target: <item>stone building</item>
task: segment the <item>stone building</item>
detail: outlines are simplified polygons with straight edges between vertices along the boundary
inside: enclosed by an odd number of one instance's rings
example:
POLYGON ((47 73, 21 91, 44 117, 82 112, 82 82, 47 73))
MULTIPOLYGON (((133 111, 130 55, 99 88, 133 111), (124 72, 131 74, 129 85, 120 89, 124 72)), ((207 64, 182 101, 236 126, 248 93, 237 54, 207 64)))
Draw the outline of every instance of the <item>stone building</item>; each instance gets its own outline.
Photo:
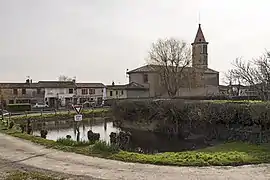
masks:
MULTIPOLYGON (((191 45, 192 45, 192 66, 184 68, 183 76, 184 76, 182 85, 178 92, 176 96, 206 96, 211 95, 218 94, 219 90, 219 72, 209 68, 208 65, 208 43, 205 38, 202 31, 200 23, 194 41, 191 45)), ((162 83, 161 78, 158 72, 160 67, 156 65, 146 65, 133 70, 126 72, 129 76, 129 81, 130 83, 134 82, 143 86, 149 89, 149 97, 168 97, 167 91, 165 87, 162 83)))
POLYGON ((44 88, 41 88, 38 83, 32 83, 32 80, 28 79, 27 79, 25 83, 0 83, 0 91, 1 101, 4 105, 11 104, 15 104, 28 103, 33 104, 41 102, 44 102, 44 95, 45 93, 44 88))

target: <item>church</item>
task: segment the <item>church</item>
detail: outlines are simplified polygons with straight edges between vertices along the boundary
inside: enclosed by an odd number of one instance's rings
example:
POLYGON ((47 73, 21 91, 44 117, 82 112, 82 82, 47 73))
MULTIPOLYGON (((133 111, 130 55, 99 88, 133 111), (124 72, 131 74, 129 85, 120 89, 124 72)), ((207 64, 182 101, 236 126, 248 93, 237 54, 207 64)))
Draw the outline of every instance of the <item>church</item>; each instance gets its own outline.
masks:
MULTIPOLYGON (((209 68, 208 65, 208 44, 202 30, 201 24, 199 24, 197 32, 194 40, 191 44, 192 48, 192 65, 183 69, 186 75, 183 81, 183 85, 179 90, 176 95, 177 97, 204 96, 208 96, 215 95, 219 93, 219 72, 209 68)), ((162 98, 169 97, 166 89, 161 81, 161 79, 157 69, 154 65, 146 65, 127 72, 127 74, 129 77, 129 83, 125 87, 126 94, 125 98, 153 97, 162 98)))

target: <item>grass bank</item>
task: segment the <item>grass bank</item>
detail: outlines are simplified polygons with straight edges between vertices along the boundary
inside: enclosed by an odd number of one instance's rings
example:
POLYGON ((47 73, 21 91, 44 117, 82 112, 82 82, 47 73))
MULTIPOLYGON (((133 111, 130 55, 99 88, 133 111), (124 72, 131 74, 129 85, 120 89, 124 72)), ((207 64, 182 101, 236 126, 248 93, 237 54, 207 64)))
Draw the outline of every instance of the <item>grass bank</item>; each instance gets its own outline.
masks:
POLYGON ((270 144, 258 145, 254 145, 246 143, 238 142, 233 142, 215 146, 199 150, 194 151, 178 152, 170 152, 155 154, 143 154, 124 151, 119 150, 117 147, 109 145, 104 142, 100 141, 93 143, 87 142, 87 141, 79 143, 75 141, 65 139, 61 139, 57 141, 49 140, 18 132, 15 128, 11 129, 8 129, 1 124, 1 128, 0 132, 5 133, 9 135, 27 140, 44 146, 48 148, 52 148, 60 150, 69 152, 73 152, 85 155, 98 157, 110 159, 118 160, 126 162, 133 162, 163 165, 188 166, 203 166, 218 165, 222 166, 227 165, 233 165, 233 166, 249 164, 270 163, 270 144))
POLYGON ((50 175, 44 174, 46 173, 32 172, 26 172, 18 171, 15 171, 8 173, 7 178, 6 176, 5 180, 63 180, 66 178, 57 178, 50 175))
MULTIPOLYGON (((77 114, 74 112, 56 112, 58 113, 47 114, 45 113, 41 115, 42 114, 29 114, 26 116, 19 116, 11 117, 11 121, 12 120, 15 122, 25 121, 29 120, 33 120, 37 121, 44 120, 48 121, 53 120, 58 120, 73 119, 75 114, 77 114)), ((97 117, 102 117, 109 116, 110 114, 110 109, 106 108, 97 108, 99 109, 87 110, 83 110, 81 114, 86 118, 97 117)))

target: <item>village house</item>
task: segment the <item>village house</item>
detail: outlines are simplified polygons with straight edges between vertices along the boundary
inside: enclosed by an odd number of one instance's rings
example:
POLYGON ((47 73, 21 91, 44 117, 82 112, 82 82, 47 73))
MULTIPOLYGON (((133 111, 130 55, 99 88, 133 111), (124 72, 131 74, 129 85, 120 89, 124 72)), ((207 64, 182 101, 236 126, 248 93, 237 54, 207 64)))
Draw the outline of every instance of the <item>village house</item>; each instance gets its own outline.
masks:
POLYGON ((144 87, 144 86, 134 82, 129 83, 124 85, 115 85, 113 82, 112 85, 107 85, 107 92, 106 99, 117 99, 134 98, 145 97, 149 97, 149 94, 148 87, 144 87))
POLYGON ((104 84, 100 83, 76 83, 77 93, 77 102, 78 104, 82 104, 87 102, 92 103, 90 102, 94 102, 95 105, 99 106, 103 104, 103 101, 106 97, 106 88, 104 84))
POLYGON ((32 104, 39 103, 43 103, 44 101, 44 89, 40 87, 38 83, 32 83, 32 80, 28 79, 27 79, 25 83, 0 83, 0 93, 1 101, 3 104, 5 106, 9 104, 13 104, 28 103, 32 104))
MULTIPOLYGON (((190 45, 192 45, 192 66, 184 68, 184 74, 183 85, 178 91, 176 96, 180 97, 187 96, 205 96, 214 95, 219 93, 219 72, 209 68, 208 65, 208 42, 206 41, 201 28, 200 23, 196 35, 194 42, 190 45)), ((162 85, 160 74, 158 73, 160 66, 154 65, 146 65, 127 72, 129 76, 129 83, 135 83, 149 89, 149 97, 169 97, 165 87, 162 85)), ((138 91, 138 97, 144 96, 144 94, 140 95, 138 91)))
POLYGON ((45 92, 44 101, 45 99, 46 104, 53 108, 58 108, 66 106, 70 104, 71 103, 75 103, 77 102, 76 93, 76 85, 75 81, 39 81, 38 83, 39 87, 40 87, 44 88, 45 92))

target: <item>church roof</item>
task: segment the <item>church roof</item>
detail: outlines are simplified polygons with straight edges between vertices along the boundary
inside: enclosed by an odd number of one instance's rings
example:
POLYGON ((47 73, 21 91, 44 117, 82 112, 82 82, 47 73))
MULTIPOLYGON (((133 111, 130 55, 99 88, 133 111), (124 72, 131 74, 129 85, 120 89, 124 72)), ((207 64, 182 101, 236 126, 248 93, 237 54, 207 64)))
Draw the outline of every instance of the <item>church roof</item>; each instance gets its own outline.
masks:
MULTIPOLYGON (((142 66, 133 70, 127 72, 127 74, 136 73, 154 73, 158 71, 159 69, 160 71, 160 65, 144 65, 146 66, 142 66)), ((196 68, 203 71, 208 74, 212 74, 212 73, 216 74, 219 73, 219 72, 209 68, 205 69, 196 68)), ((186 69, 191 68, 193 67, 185 67, 186 69)), ((179 68, 181 68, 180 66, 179 68)))
POLYGON ((201 28, 201 24, 199 24, 199 25, 195 39, 193 43, 206 43, 206 41, 203 33, 201 28))

